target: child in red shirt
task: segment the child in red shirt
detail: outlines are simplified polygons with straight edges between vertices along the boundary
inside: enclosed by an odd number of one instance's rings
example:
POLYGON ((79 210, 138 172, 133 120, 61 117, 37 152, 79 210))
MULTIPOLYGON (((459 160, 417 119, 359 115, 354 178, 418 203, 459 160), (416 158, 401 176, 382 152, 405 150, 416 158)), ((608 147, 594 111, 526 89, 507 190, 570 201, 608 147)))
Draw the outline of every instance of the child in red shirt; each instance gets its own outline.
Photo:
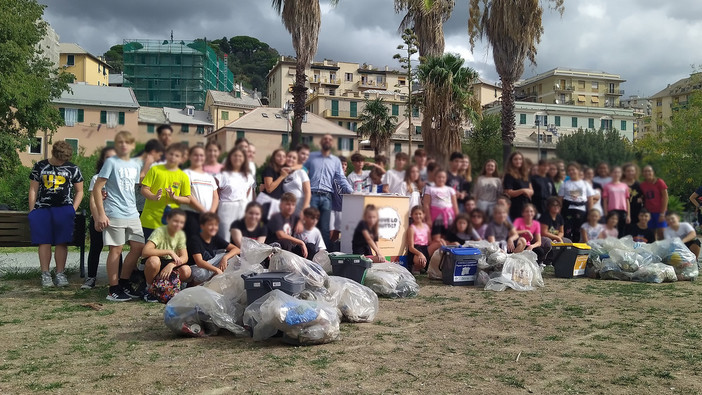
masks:
POLYGON ((663 239, 663 231, 667 226, 665 219, 665 214, 667 210, 668 202, 668 187, 662 179, 656 177, 654 171, 650 165, 643 167, 643 173, 644 181, 639 185, 644 195, 645 201, 644 201, 646 209, 650 212, 651 218, 648 224, 648 229, 655 229, 657 241, 663 239))

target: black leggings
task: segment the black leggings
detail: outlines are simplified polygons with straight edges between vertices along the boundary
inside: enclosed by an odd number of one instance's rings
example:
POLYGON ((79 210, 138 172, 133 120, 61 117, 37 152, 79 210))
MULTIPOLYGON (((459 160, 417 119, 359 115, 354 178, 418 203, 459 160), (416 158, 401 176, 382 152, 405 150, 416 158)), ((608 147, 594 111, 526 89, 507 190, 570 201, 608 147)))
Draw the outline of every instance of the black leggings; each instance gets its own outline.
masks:
MULTIPOLYGON (((88 277, 97 277, 97 273, 100 257, 104 244, 102 232, 98 232, 95 227, 94 219, 91 217, 89 221, 89 228, 90 242, 88 258, 88 277)), ((120 271, 122 264, 122 256, 120 253, 120 261, 119 259, 120 271)))
POLYGON ((617 228, 618 232, 618 236, 619 238, 623 237, 625 233, 626 223, 626 216, 627 212, 624 210, 612 210, 609 212, 613 212, 617 214, 618 220, 617 228))
POLYGON ((571 209, 569 202, 567 200, 563 200, 564 233, 565 237, 571 239, 573 243, 578 243, 580 240, 580 229, 586 218, 586 212, 578 209, 574 205, 571 209))

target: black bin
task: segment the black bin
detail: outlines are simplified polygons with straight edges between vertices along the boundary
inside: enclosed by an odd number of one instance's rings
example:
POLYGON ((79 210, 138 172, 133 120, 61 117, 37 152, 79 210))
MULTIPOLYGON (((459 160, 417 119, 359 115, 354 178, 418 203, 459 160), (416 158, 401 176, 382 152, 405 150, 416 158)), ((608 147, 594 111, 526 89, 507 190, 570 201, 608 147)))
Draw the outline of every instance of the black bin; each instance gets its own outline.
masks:
POLYGON ((296 296, 305 289, 305 281, 304 277, 296 273, 284 272, 268 272, 259 274, 241 275, 244 280, 247 296, 247 305, 249 305, 259 298, 276 289, 280 290, 291 296, 296 296))
POLYGON ((333 275, 347 278, 355 281, 362 285, 365 278, 366 270, 371 267, 372 261, 364 256, 363 255, 345 254, 339 255, 330 255, 329 257, 331 262, 333 275))

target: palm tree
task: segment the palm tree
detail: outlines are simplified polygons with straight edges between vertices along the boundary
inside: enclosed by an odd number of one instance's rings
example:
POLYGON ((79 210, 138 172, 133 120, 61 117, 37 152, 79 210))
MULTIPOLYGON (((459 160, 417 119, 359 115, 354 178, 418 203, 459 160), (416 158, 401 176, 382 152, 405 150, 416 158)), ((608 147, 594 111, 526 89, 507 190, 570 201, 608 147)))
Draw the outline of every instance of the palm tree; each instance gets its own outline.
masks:
MULTIPOLYGON (((296 146, 301 142, 302 123, 306 110, 307 89, 305 85, 306 79, 305 70, 312 60, 317 50, 319 33, 321 22, 321 12, 318 0, 272 0, 272 6, 281 16, 284 26, 291 33, 293 47, 296 53, 296 72, 295 83, 292 89, 294 105, 294 114, 292 131, 291 148, 296 146)), ((332 5, 336 4, 339 0, 331 0, 332 5)))
POLYGON ((477 72, 467 67, 463 67, 464 61, 459 55, 449 53, 438 57, 428 57, 418 68, 418 78, 424 88, 423 103, 424 109, 422 128, 424 147, 428 155, 433 157, 440 163, 446 164, 451 153, 455 151, 461 151, 461 129, 466 119, 474 114, 472 102, 472 84, 478 76, 477 72))
POLYGON ((436 0, 429 2, 426 0, 394 0, 396 13, 406 12, 399 27, 399 31, 401 32, 408 28, 413 29, 418 39, 418 46, 420 57, 439 56, 443 54, 445 45, 443 29, 443 25, 449 18, 455 4, 455 0, 436 0))
POLYGON ((373 100, 366 100, 364 109, 358 119, 362 123, 357 130, 361 136, 369 139, 376 155, 380 153, 386 153, 393 133, 397 124, 397 117, 389 114, 389 110, 381 97, 373 100))
MULTIPOLYGON (((470 0, 469 19, 469 33, 471 49, 474 48, 476 38, 486 37, 489 43, 493 48, 493 56, 496 68, 502 83, 501 112, 502 118, 501 123, 503 151, 503 159, 505 163, 511 152, 514 135, 515 121, 514 108, 515 104, 514 85, 524 72, 524 62, 526 58, 535 65, 536 47, 543 32, 542 21, 543 9, 539 0, 470 0)), ((543 0, 551 3, 551 7, 562 13, 564 9, 564 0, 543 0)))

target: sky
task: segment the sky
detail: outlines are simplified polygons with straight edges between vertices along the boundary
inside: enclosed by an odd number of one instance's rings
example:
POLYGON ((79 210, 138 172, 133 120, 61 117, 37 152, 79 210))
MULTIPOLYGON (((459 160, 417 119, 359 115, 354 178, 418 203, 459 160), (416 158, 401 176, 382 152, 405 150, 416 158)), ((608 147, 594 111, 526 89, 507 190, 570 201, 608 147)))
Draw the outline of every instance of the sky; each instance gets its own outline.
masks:
MULTIPOLYGON (((535 65, 526 64, 523 79, 557 67, 585 69, 618 74, 626 81, 622 86, 627 95, 650 96, 678 80, 687 77, 702 61, 699 40, 702 35, 702 0, 565 0, 565 14, 545 9, 543 21, 544 29, 535 65)), ((290 37, 268 0, 131 0, 109 1, 81 0, 39 0, 46 5, 45 18, 58 33, 62 42, 74 42, 95 55, 100 55, 125 39, 168 39, 173 29, 174 39, 185 40, 205 37, 210 40, 241 35, 256 37, 285 55, 294 55, 290 37)), ((394 13, 393 0, 340 0, 334 8, 326 0, 320 0, 322 11, 322 23, 316 60, 328 59, 400 68, 397 61, 392 58, 401 42, 398 26, 403 16, 394 13)), ((455 9, 444 27, 446 51, 460 54, 466 61, 466 65, 478 71, 482 79, 494 82, 499 80, 495 70, 491 51, 484 42, 479 42, 471 53, 467 36, 468 0, 457 0, 455 9)))

